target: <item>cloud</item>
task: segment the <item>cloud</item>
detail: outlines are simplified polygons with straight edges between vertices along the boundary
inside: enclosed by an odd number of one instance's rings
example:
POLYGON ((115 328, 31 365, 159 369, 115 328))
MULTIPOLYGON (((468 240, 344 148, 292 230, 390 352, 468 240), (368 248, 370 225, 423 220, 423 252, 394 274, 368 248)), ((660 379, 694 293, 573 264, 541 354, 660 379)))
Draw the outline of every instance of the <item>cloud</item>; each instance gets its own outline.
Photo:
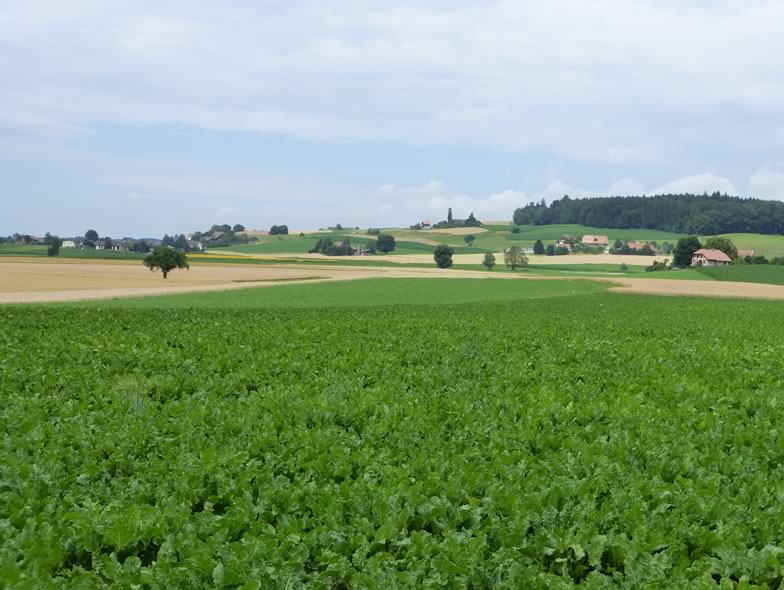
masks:
POLYGON ((771 198, 784 200, 784 170, 766 166, 755 173, 750 179, 750 187, 752 196, 759 198, 771 198))
POLYGON ((392 3, 370 0, 215 3, 209 0, 145 2, 131 0, 97 3, 90 0, 46 0, 24 3, 6 1, 0 28, 0 76, 11 83, 0 96, 0 112, 14 113, 16 123, 33 127, 72 129, 99 122, 137 125, 176 122, 200 128, 265 132, 324 142, 399 142, 411 144, 455 144, 505 150, 544 150, 564 158, 615 163, 647 163, 678 160, 680 152, 730 137, 751 136, 763 141, 774 133, 767 121, 782 114, 784 88, 771 73, 780 67, 778 56, 784 53, 784 4, 772 0, 679 4, 646 0, 586 2, 575 0, 489 0, 481 3, 408 0, 392 3), (756 117, 732 117, 737 112, 756 112, 756 117))
POLYGON ((729 179, 708 173, 694 175, 685 177, 671 181, 649 192, 649 194, 673 194, 688 193, 695 194, 712 193, 717 191, 723 194, 737 195, 738 191, 729 179))
POLYGON ((401 223, 410 225, 424 219, 439 221, 445 219, 449 208, 453 209, 454 216, 458 218, 466 218, 472 211, 479 220, 510 220, 514 209, 523 205, 530 200, 523 192, 511 189, 483 195, 471 195, 450 190, 443 182, 432 180, 420 185, 401 186, 393 184, 386 184, 377 188, 377 195, 383 199, 377 212, 384 215, 390 215, 397 211, 396 217, 401 223))

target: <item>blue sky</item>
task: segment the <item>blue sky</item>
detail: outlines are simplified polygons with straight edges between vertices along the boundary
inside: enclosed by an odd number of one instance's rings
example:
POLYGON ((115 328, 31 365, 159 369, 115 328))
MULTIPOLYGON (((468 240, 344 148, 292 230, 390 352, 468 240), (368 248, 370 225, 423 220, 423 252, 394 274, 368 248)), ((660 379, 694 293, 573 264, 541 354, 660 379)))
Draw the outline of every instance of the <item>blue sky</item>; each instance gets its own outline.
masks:
POLYGON ((423 219, 441 219, 450 205, 460 217, 474 211, 480 219, 509 219, 515 207, 546 197, 717 191, 784 200, 784 3, 771 1, 526 0, 383 2, 379 0, 187 2, 176 1, 0 0, 0 204, 0 232, 83 234, 88 227, 113 237, 184 232, 224 222, 262 229, 281 222, 302 230, 335 224, 367 226, 408 225, 423 219))

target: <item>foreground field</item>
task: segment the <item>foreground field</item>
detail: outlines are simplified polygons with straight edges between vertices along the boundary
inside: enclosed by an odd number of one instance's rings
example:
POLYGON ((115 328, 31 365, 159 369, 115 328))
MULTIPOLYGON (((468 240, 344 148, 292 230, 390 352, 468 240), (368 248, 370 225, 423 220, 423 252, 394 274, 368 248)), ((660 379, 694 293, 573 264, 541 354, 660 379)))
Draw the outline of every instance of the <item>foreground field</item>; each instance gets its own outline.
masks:
POLYGON ((778 587, 784 573, 784 439, 779 424, 784 395, 783 307, 776 303, 600 295, 478 305, 282 310, 146 310, 0 307, 0 376, 2 437, 0 475, 0 585, 11 588, 395 588, 527 588, 612 587, 645 588, 778 587))

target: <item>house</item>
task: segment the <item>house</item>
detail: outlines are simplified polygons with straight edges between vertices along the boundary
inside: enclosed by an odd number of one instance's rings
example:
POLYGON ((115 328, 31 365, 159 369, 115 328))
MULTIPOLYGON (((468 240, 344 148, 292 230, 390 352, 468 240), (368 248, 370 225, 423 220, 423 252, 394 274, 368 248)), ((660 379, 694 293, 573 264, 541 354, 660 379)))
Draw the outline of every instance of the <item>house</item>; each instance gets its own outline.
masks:
POLYGON ((656 252, 657 250, 652 244, 642 243, 634 241, 631 241, 626 244, 630 249, 635 250, 642 250, 646 245, 651 251, 656 252))
POLYGON ((80 242, 77 241, 73 239, 66 239, 61 242, 61 247, 66 248, 75 248, 79 246, 80 246, 80 242))
POLYGON ((571 243, 567 241, 562 240, 557 242, 556 247, 557 248, 565 248, 569 250, 573 249, 571 243))
POLYGON ((707 266, 718 266, 729 265, 732 261, 725 253, 720 250, 712 249, 700 249, 695 252, 693 256, 691 265, 692 267, 707 266))
POLYGON ((743 250, 739 249, 738 252, 738 258, 743 259, 747 258, 752 258, 754 255, 754 250, 747 250, 749 249, 743 250))
POLYGON ((608 236, 602 235, 583 235, 581 242, 584 245, 592 245, 596 246, 609 247, 609 241, 608 236))
POLYGON ((424 220, 422 221, 421 221, 419 225, 420 225, 421 229, 427 230, 432 228, 432 221, 428 220, 424 220))
POLYGON ((189 249, 192 250, 201 251, 204 249, 202 244, 200 242, 193 240, 188 240, 187 243, 189 249))

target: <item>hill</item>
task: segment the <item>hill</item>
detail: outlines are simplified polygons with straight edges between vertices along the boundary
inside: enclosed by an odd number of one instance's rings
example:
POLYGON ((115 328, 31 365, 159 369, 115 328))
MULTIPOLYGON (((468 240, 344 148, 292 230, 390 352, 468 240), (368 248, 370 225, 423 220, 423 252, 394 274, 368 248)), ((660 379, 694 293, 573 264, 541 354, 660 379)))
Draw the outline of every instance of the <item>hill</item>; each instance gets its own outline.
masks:
POLYGON ((604 228, 641 228, 688 234, 709 235, 731 233, 784 234, 784 202, 734 197, 715 193, 711 195, 671 194, 648 197, 640 196, 573 199, 567 195, 547 205, 544 201, 530 204, 516 210, 513 217, 515 225, 579 224, 604 228))

